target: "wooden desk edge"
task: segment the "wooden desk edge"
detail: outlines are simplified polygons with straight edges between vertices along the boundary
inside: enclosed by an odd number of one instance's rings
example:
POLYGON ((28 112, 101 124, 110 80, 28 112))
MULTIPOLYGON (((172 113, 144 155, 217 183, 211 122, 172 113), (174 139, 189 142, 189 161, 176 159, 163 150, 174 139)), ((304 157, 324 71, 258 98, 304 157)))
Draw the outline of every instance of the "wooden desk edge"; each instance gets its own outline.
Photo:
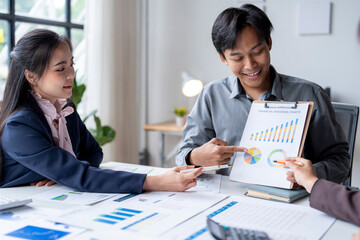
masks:
POLYGON ((184 128, 184 126, 178 127, 180 126, 177 126, 175 121, 165 121, 167 122, 163 122, 154 124, 146 124, 142 126, 143 129, 149 131, 161 131, 178 132, 182 132, 184 128))

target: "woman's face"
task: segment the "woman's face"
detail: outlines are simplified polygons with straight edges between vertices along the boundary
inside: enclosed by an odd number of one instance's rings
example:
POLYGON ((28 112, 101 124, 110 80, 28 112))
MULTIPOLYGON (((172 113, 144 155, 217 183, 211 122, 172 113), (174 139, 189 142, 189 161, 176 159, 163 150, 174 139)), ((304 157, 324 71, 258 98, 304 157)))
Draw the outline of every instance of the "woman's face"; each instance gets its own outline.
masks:
POLYGON ((71 97, 72 93, 72 86, 75 75, 73 58, 72 53, 69 47, 66 43, 61 43, 55 50, 50 61, 41 78, 37 79, 33 84, 35 92, 40 94, 43 98, 48 100, 54 104, 57 98, 67 98, 71 97))

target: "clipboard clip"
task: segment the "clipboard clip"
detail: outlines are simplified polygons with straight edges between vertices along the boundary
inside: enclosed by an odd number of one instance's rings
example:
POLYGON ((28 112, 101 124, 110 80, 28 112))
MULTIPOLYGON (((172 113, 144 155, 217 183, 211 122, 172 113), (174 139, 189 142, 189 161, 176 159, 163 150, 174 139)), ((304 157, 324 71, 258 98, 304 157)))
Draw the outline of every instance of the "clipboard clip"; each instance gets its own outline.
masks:
POLYGON ((265 108, 287 108, 296 109, 297 107, 297 102, 285 102, 279 101, 281 102, 265 102, 265 108))

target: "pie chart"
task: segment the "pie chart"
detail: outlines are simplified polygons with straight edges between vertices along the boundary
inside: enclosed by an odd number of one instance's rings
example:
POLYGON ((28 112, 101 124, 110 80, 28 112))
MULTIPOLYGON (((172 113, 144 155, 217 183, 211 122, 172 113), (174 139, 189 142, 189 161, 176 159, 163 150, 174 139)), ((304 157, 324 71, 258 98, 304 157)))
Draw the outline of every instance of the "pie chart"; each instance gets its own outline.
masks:
POLYGON ((259 149, 254 147, 255 148, 249 148, 247 152, 244 155, 244 159, 246 163, 251 164, 255 164, 260 161, 262 154, 262 153, 259 149))
POLYGON ((282 160, 286 158, 287 156, 286 152, 282 149, 274 149, 269 155, 267 159, 269 166, 274 168, 278 168, 284 166, 281 164, 277 164, 272 161, 275 160, 282 160))

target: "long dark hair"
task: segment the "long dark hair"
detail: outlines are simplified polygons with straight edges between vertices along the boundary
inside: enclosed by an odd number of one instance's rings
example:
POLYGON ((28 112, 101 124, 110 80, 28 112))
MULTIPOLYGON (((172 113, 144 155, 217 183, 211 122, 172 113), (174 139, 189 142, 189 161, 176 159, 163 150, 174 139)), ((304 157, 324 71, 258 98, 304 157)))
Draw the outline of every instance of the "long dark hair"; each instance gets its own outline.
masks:
MULTIPOLYGON (((25 34, 17 43, 10 54, 10 67, 3 98, 1 105, 0 118, 0 137, 4 127, 8 118, 22 107, 32 96, 30 93, 32 87, 26 78, 24 72, 27 70, 35 74, 40 78, 48 66, 54 51, 61 43, 65 43, 69 45, 71 52, 72 50, 71 40, 65 36, 61 36, 56 33, 49 30, 41 29, 36 29, 25 34)), ((0 168, 2 163, 1 156, 1 150, 0 153, 0 168)), ((1 168, 0 170, 0 178, 1 176, 1 168)))

